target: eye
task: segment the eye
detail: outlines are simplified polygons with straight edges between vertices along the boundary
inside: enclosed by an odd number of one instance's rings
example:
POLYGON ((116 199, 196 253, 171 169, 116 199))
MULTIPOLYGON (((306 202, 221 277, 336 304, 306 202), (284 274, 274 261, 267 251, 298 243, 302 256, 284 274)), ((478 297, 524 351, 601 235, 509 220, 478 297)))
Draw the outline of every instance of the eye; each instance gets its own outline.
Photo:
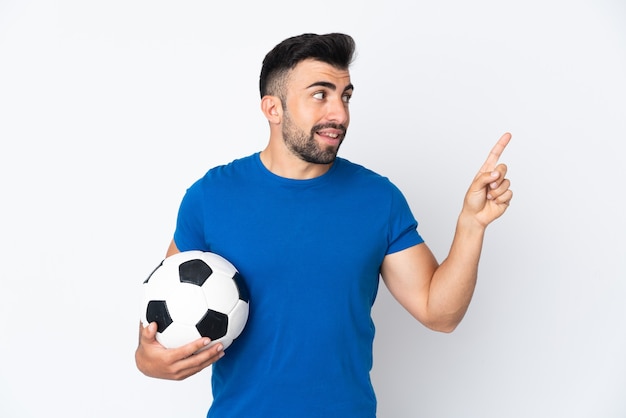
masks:
POLYGON ((313 94, 313 98, 317 99, 318 100, 323 100, 326 96, 325 92, 321 91, 320 91, 313 94))
POLYGON ((347 104, 349 103, 352 97, 352 94, 345 93, 342 97, 343 102, 347 104))

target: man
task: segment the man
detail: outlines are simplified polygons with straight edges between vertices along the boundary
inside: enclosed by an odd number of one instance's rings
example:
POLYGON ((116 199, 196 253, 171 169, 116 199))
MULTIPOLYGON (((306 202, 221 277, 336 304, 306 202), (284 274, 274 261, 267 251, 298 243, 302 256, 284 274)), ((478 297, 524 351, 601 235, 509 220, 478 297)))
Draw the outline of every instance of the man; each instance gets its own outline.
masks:
POLYGON ((269 122, 270 138, 264 151, 213 169, 188 189, 180 208, 176 230, 167 255, 186 250, 212 251, 225 257, 237 267, 246 280, 251 296, 249 320, 242 334, 225 353, 220 345, 195 353, 210 341, 204 338, 177 349, 165 349, 155 340, 156 324, 140 329, 140 339, 136 354, 137 367, 148 376, 169 379, 185 379, 212 364, 213 402, 208 417, 299 417, 375 417, 376 401, 370 380, 374 329, 370 314, 381 276, 393 296, 419 321, 433 330, 451 333, 463 318, 475 288, 479 258, 486 226, 505 212, 512 197, 505 166, 496 164, 511 135, 503 134, 472 183, 466 195, 448 258, 440 266, 416 230, 417 224, 402 194, 388 179, 336 156, 349 125, 349 103, 354 89, 348 72, 355 46, 351 37, 341 34, 316 35, 306 34, 284 40, 265 56, 260 78, 261 110, 269 122))

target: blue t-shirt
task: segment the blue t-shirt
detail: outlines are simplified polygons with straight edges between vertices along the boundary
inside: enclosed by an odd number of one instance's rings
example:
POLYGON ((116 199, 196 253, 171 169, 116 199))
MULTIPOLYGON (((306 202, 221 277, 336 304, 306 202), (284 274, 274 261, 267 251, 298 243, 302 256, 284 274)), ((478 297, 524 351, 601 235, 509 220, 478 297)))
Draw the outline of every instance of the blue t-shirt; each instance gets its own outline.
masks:
POLYGON ((225 356, 213 365, 212 379, 213 403, 207 415, 212 418, 376 417, 376 400, 370 379, 374 331, 371 311, 378 289, 380 267, 384 256, 423 242, 416 229, 417 224, 402 193, 385 177, 338 157, 327 173, 314 179, 295 180, 279 177, 266 170, 258 153, 212 169, 188 189, 180 208, 174 239, 180 251, 199 250, 217 253, 232 262, 244 277, 250 293, 250 313, 245 329, 227 350, 225 356))

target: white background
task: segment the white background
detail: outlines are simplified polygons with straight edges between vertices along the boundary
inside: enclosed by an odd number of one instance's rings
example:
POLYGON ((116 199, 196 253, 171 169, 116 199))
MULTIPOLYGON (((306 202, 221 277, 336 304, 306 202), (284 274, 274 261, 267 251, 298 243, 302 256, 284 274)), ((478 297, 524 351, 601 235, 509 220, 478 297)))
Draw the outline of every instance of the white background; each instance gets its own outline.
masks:
MULTIPOLYGON (((269 133, 259 109, 258 75, 264 54, 283 38, 305 32, 346 31, 357 40, 358 57, 351 71, 355 90, 351 128, 340 155, 387 175, 404 191, 420 223, 420 230, 440 261, 445 259, 464 191, 499 136, 509 130, 514 136, 504 155, 515 196, 508 213, 489 227, 475 297, 463 324, 451 335, 429 332, 400 309, 382 286, 374 312, 377 330, 373 376, 381 418, 524 417, 626 417, 626 255, 624 209, 624 144, 626 137, 626 4, 620 0, 556 1, 341 1, 292 2, 0 0, 0 240, 0 417, 143 417, 204 416, 210 402, 210 369, 181 383, 149 379, 135 369, 139 285, 163 256, 172 235, 178 204, 187 186, 211 167, 264 148, 269 133)), ((320 340, 320 366, 332 351, 320 340)))

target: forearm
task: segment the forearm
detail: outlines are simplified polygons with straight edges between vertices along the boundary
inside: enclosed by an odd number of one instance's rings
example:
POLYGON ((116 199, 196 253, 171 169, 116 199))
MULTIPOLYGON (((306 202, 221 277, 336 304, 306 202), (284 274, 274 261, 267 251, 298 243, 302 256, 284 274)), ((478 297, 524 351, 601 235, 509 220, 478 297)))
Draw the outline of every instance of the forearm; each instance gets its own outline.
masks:
POLYGON ((485 227, 481 225, 471 217, 462 213, 459 217, 453 241, 448 256, 435 271, 430 285, 427 312, 431 321, 430 327, 447 333, 453 331, 463 318, 468 308, 473 295, 477 279, 479 261, 485 232, 485 227))

